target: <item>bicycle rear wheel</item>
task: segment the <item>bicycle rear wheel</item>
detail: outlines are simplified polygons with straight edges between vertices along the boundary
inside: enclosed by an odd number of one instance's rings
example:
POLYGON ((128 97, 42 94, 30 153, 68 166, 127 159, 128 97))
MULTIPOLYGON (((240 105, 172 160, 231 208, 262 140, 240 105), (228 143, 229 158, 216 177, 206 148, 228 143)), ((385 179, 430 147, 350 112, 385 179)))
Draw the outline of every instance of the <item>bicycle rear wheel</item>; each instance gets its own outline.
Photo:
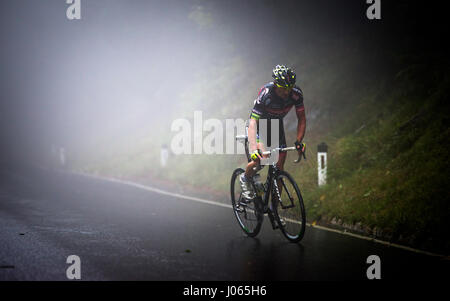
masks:
POLYGON ((260 231, 263 218, 263 215, 261 214, 260 205, 257 199, 250 200, 246 200, 242 195, 242 190, 239 181, 240 175, 244 173, 244 169, 238 168, 233 173, 231 180, 231 200, 234 214, 241 228, 245 234, 251 237, 255 237, 260 231))
POLYGON ((284 171, 279 171, 273 186, 272 195, 272 203, 274 210, 274 216, 282 232, 287 239, 292 242, 298 242, 303 238, 305 230, 306 220, 305 207, 304 209, 303 199, 297 184, 290 174, 284 171), (276 182, 278 186, 274 186, 276 182))

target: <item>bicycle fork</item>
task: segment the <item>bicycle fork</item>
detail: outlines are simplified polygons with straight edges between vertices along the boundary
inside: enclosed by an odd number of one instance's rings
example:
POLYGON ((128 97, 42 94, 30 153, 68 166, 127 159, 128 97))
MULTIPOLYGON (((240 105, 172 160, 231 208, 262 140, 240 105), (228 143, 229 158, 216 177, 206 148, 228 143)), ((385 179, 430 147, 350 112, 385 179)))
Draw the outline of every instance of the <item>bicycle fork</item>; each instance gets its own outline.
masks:
POLYGON ((294 200, 286 186, 285 183, 281 177, 280 180, 281 184, 282 182, 282 187, 283 187, 289 199, 290 203, 289 205, 285 205, 282 200, 281 197, 281 195, 278 188, 278 184, 276 180, 274 181, 276 192, 277 200, 280 204, 282 209, 287 209, 295 207, 294 202, 294 200))

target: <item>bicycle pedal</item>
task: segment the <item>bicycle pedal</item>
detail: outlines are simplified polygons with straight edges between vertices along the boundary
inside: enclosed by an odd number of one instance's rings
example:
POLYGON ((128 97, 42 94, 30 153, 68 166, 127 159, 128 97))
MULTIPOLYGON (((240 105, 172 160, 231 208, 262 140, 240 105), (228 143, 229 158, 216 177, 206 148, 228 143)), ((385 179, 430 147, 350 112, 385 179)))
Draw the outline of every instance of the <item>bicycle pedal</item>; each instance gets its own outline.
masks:
POLYGON ((235 211, 240 213, 244 212, 244 209, 240 207, 236 207, 235 210, 235 211))

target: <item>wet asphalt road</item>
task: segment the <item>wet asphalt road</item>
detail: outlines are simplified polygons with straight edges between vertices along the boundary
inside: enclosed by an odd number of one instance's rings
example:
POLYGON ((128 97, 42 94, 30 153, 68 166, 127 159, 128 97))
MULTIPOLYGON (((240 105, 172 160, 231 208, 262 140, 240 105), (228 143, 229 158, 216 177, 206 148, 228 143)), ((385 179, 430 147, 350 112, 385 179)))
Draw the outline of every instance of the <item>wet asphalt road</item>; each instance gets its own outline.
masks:
POLYGON ((273 231, 266 219, 260 234, 256 239, 246 237, 238 226, 231 209, 168 196, 125 185, 70 174, 27 168, 0 170, 0 280, 66 280, 66 258, 70 255, 78 255, 81 259, 81 280, 321 280, 366 279, 366 258, 373 254, 381 257, 381 275, 383 279, 437 279, 449 273, 449 260, 414 253, 347 236, 307 227, 304 240, 299 244, 293 244, 286 241, 280 231, 273 231))

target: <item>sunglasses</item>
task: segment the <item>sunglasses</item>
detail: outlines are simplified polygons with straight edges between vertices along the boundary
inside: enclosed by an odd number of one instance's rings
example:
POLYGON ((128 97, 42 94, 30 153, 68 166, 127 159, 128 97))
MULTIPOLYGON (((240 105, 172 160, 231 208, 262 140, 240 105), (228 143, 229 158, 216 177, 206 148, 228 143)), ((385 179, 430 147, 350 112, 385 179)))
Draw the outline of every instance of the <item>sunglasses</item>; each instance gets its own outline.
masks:
POLYGON ((285 89, 287 90, 291 90, 294 86, 295 85, 285 86, 280 85, 277 83, 274 84, 279 88, 285 89))

